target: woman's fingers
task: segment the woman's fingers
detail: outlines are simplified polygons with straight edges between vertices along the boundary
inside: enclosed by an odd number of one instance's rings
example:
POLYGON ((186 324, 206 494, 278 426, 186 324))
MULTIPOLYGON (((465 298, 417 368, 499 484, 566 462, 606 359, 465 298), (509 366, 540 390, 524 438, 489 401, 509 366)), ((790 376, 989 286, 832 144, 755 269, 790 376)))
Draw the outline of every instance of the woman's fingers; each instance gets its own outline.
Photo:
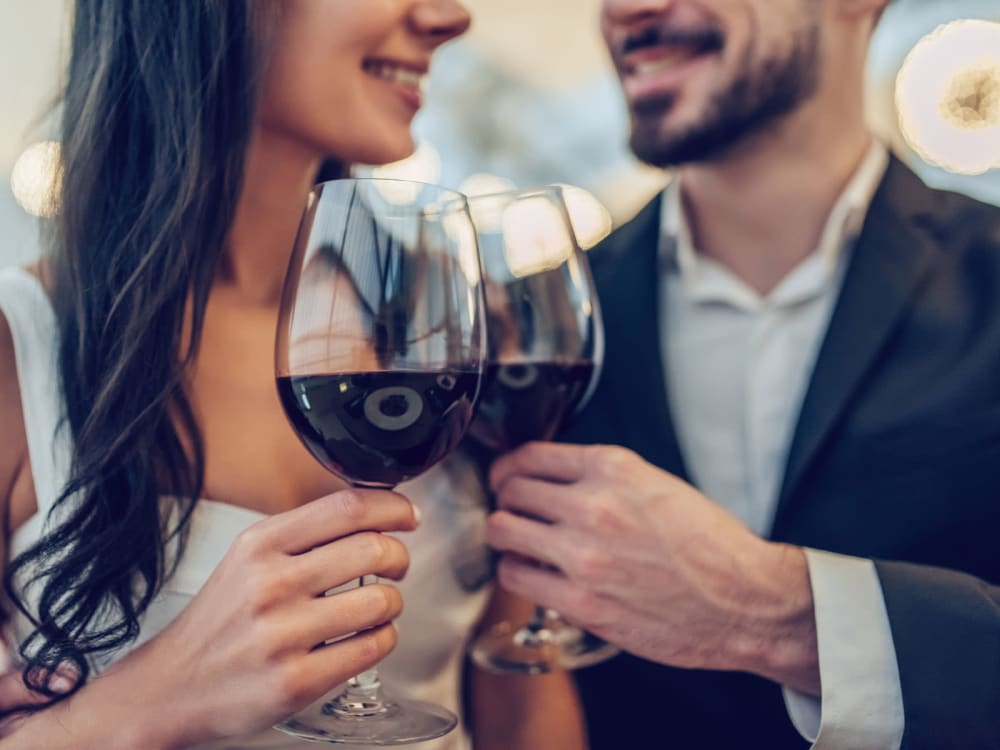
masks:
MULTIPOLYGON (((6 712, 22 706, 29 706, 45 702, 49 699, 31 690, 24 684, 22 672, 12 666, 0 676, 0 712, 6 712)), ((0 722, 0 738, 13 734, 20 725, 27 719, 29 715, 21 713, 8 716, 0 722)), ((67 692, 72 688, 73 682, 69 675, 58 672, 49 680, 49 687, 53 690, 60 693, 67 692)))
POLYGON ((310 649, 330 641, 341 639, 345 636, 380 627, 393 621, 399 616, 403 608, 403 600, 399 591, 393 586, 384 584, 372 584, 328 596, 313 599, 304 606, 305 617, 301 635, 303 648, 310 649))
POLYGON ((390 623, 382 626, 361 632, 353 636, 314 650, 289 665, 285 672, 286 676, 280 689, 283 694, 288 713, 294 713, 306 707, 318 697, 327 693, 350 678, 374 667, 394 649, 397 641, 397 632, 390 623))
POLYGON ((404 544, 395 538, 376 532, 362 532, 338 540, 289 559, 288 563, 292 576, 299 581, 308 595, 319 595, 364 576, 373 575, 399 581, 406 573, 409 563, 409 554, 404 544))
POLYGON ((313 501, 299 508, 272 517, 256 524, 242 534, 240 540, 244 546, 257 547, 293 554, 298 554, 360 531, 411 531, 417 526, 412 504, 404 496, 385 490, 346 489, 313 501))

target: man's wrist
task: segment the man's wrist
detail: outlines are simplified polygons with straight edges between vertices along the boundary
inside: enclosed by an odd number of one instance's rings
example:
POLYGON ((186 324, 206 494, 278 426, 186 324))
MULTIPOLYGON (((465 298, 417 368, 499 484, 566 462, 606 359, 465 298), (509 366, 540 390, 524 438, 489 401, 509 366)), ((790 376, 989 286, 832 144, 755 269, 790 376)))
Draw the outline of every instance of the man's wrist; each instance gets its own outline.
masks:
POLYGON ((739 626, 734 629, 731 640, 734 661, 740 669, 757 674, 800 692, 819 696, 821 691, 815 614, 807 558, 802 548, 761 540, 756 556, 757 563, 748 569, 749 584, 746 597, 743 601, 739 626))

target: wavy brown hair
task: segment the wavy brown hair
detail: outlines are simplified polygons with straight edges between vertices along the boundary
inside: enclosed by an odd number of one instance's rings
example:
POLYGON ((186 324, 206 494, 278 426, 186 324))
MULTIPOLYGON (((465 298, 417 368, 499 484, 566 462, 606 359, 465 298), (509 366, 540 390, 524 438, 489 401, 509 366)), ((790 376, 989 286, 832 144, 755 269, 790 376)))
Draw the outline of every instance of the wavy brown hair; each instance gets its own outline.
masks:
POLYGON ((197 352, 206 302, 225 244, 241 189, 276 0, 76 0, 62 115, 62 176, 50 266, 60 334, 58 366, 66 404, 62 429, 69 430, 74 446, 71 477, 54 507, 44 537, 10 564, 4 580, 9 596, 34 624, 34 631, 21 648, 27 685, 53 702, 77 691, 88 679, 94 658, 111 653, 137 638, 140 619, 178 558, 190 515, 203 486, 204 458, 201 435, 184 387, 185 373, 197 352), (56 693, 48 686, 52 674, 69 666, 78 677, 69 693, 56 693), (161 514, 161 496, 177 498, 172 514, 161 514), (37 599, 37 607, 27 605, 29 590, 37 599))

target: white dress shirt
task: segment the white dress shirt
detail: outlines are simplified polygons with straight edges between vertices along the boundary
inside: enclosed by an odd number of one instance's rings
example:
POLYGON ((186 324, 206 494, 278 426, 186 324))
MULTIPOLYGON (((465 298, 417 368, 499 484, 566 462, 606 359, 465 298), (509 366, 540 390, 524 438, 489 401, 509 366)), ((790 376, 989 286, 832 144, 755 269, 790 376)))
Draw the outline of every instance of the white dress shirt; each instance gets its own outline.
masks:
MULTIPOLYGON (((661 311, 664 365, 670 406, 679 442, 690 476, 700 489, 764 537, 771 531, 795 424, 843 281, 851 251, 888 163, 888 151, 878 142, 872 146, 831 213, 816 250, 763 297, 719 263, 699 254, 693 243, 676 181, 665 191, 661 227, 661 311)), ((880 584, 872 561, 807 550, 817 627, 822 695, 820 700, 785 689, 785 703, 797 730, 819 750, 899 750, 903 729, 903 705, 894 647, 880 584)))

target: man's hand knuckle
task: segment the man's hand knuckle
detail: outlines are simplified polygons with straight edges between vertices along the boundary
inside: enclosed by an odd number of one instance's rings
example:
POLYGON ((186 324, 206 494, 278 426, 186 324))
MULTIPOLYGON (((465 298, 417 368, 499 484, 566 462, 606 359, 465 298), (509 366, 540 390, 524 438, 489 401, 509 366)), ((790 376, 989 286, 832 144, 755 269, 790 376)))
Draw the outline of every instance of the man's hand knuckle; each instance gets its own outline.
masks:
POLYGON ((601 451, 599 465, 606 477, 615 479, 627 477, 628 473, 634 470, 634 454, 629 450, 619 446, 602 446, 601 451))
POLYGON ((584 523, 587 528, 603 531, 619 527, 619 512, 617 508, 617 498, 609 493, 595 493, 589 497, 586 503, 582 505, 580 512, 584 523))
POLYGON ((593 546, 578 547, 575 564, 577 576, 588 581, 599 581, 607 577, 612 567, 612 558, 607 552, 593 546))

